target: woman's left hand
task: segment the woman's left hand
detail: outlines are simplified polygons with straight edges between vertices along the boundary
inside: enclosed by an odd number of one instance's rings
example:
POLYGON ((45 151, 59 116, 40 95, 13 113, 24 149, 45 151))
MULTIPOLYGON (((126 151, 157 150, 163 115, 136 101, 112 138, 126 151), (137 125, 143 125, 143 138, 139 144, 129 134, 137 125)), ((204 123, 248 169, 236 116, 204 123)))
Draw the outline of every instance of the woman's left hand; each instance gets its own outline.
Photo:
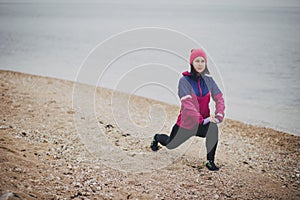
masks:
POLYGON ((217 123, 216 119, 212 116, 210 116, 210 122, 212 122, 217 123))

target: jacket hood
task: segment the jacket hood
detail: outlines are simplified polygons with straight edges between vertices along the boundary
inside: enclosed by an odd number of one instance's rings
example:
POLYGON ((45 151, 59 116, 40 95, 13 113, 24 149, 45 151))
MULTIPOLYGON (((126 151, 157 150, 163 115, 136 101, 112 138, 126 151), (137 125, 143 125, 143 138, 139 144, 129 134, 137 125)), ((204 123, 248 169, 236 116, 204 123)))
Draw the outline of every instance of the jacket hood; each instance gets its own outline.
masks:
POLYGON ((181 75, 186 76, 192 76, 192 74, 188 71, 186 71, 181 73, 183 74, 181 75))

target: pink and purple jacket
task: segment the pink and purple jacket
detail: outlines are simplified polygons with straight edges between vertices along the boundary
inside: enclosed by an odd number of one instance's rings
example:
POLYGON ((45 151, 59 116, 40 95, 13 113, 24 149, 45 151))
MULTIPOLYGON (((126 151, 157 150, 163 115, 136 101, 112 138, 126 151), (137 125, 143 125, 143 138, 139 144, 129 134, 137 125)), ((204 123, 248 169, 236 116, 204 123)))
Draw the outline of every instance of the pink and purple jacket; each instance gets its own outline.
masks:
POLYGON ((222 93, 213 79, 210 75, 205 75, 197 76, 187 71, 182 73, 183 77, 179 81, 178 90, 178 94, 181 100, 181 109, 176 124, 181 127, 187 129, 193 129, 196 125, 203 124, 204 119, 210 116, 209 101, 210 103, 210 97, 211 95, 216 104, 215 109, 215 116, 221 123, 223 119, 225 107, 222 93))

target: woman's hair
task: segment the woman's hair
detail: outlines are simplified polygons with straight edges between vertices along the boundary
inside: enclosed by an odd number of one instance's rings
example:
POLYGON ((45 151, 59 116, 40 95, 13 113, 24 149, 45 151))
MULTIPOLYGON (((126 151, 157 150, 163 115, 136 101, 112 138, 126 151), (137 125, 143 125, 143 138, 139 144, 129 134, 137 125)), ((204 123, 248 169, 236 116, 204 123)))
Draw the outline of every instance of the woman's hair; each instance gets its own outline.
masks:
MULTIPOLYGON (((210 74, 210 72, 207 66, 207 65, 206 63, 204 71, 200 74, 202 75, 203 74, 210 74)), ((190 63, 191 68, 191 72, 196 74, 197 72, 195 70, 193 65, 191 64, 190 63)))

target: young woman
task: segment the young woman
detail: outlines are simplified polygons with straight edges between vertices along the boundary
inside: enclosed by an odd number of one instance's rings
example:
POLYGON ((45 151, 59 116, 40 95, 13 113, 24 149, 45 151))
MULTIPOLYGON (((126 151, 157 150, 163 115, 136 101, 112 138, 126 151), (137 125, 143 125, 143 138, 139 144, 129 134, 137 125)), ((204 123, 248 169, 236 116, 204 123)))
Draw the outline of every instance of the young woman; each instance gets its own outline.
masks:
POLYGON ((154 151, 158 151, 158 143, 170 149, 176 148, 192 136, 205 137, 206 141, 207 158, 206 167, 213 172, 219 169, 215 164, 214 160, 215 158, 215 154, 218 142, 218 128, 217 124, 222 122, 224 117, 224 108, 225 110, 223 95, 216 83, 211 76, 207 66, 207 57, 203 49, 192 49, 190 56, 190 64, 191 68, 190 72, 187 71, 182 73, 183 77, 179 80, 178 91, 179 98, 181 99, 181 109, 176 123, 173 127, 170 136, 163 134, 155 134, 150 147, 154 151), (216 104, 215 116, 210 116, 209 102, 211 95, 216 104))

